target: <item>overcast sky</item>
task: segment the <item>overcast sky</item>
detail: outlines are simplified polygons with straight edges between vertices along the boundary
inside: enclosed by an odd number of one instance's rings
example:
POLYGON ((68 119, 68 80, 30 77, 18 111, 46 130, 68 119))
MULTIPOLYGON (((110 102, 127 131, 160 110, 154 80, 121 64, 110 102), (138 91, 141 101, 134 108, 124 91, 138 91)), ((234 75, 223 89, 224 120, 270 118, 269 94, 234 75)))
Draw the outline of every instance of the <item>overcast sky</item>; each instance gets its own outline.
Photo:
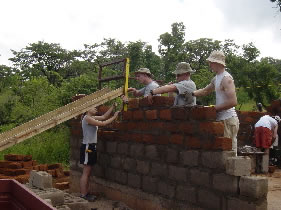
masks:
POLYGON ((48 43, 57 43, 67 50, 82 49, 84 44, 100 43, 105 38, 114 38, 123 42, 136 41, 140 40, 152 45, 154 52, 157 52, 158 40, 159 36, 166 32, 171 32, 171 24, 177 22, 183 22, 186 28, 186 41, 202 38, 210 38, 218 40, 234 39, 235 43, 240 45, 252 42, 260 50, 263 57, 268 56, 281 59, 280 51, 281 47, 281 14, 270 0, 78 0, 11 0, 7 1, 1 1, 0 6, 1 10, 0 15, 1 24, 0 29, 0 64, 11 65, 7 58, 12 57, 11 49, 18 51, 30 44, 40 41, 44 41, 48 43))

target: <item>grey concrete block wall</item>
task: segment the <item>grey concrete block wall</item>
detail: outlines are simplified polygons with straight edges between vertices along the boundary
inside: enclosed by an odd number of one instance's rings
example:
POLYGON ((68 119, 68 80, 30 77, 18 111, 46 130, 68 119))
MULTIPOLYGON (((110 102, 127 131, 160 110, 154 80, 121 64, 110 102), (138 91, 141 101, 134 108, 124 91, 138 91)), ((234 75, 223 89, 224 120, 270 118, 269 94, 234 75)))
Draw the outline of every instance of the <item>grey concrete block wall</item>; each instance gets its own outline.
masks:
POLYGON ((267 210, 267 202, 266 200, 258 201, 250 201, 246 199, 241 199, 234 197, 228 197, 227 200, 227 210, 267 210))
MULTIPOLYGON (((127 193, 128 197, 133 196, 130 192, 136 190, 138 195, 145 195, 145 198, 153 195, 161 200, 169 201, 170 205, 165 209, 170 209, 180 205, 185 209, 204 209, 208 210, 221 209, 225 210, 238 209, 266 209, 267 182, 265 180, 253 178, 245 175, 250 175, 251 171, 251 162, 246 158, 235 157, 235 153, 226 149, 220 148, 214 148, 210 142, 216 139, 217 136, 206 135, 195 130, 195 134, 191 128, 197 128, 209 130, 208 125, 213 123, 206 118, 200 112, 196 113, 195 118, 200 117, 200 120, 192 120, 191 118, 185 126, 192 124, 194 125, 183 129, 182 133, 177 129, 182 123, 178 120, 174 121, 177 126, 173 126, 173 119, 171 119, 167 109, 162 114, 168 113, 162 121, 154 120, 152 125, 156 127, 157 132, 149 133, 149 125, 143 124, 138 120, 133 126, 128 123, 127 126, 138 127, 139 131, 134 133, 130 131, 111 133, 109 137, 105 135, 99 136, 97 148, 98 154, 98 162, 93 171, 93 184, 96 178, 104 180, 109 183, 109 186, 122 186, 126 187, 123 193, 127 193), (157 135, 161 133, 161 129, 165 129, 165 134, 169 137, 160 139, 157 135), (201 124, 201 119, 206 122, 201 124)), ((81 174, 81 168, 78 160, 70 159, 71 165, 71 170, 81 174)), ((72 146, 71 158, 76 157, 79 152, 79 144, 72 146)), ((124 188, 116 189, 121 192, 124 188)), ((121 197, 119 193, 115 198, 121 197)))
POLYGON ((218 174, 213 174, 213 188, 218 190, 224 193, 235 194, 239 193, 238 192, 238 177, 229 175, 222 173, 218 174))
POLYGON ((262 198, 267 196, 268 190, 268 179, 265 177, 248 176, 245 176, 241 177, 239 182, 240 194, 251 198, 256 199, 262 198))
POLYGON ((251 160, 249 157, 243 156, 239 156, 235 157, 231 157, 227 159, 226 166, 226 173, 230 175, 239 176, 249 176, 251 173, 251 160))
MULTIPOLYGON (((250 178, 237 176, 243 169, 236 169, 241 158, 233 157, 233 152, 229 151, 186 150, 179 146, 171 148, 167 145, 162 146, 160 150, 156 144, 152 145, 130 142, 117 142, 106 141, 105 145, 104 150, 98 152, 98 163, 94 168, 93 175, 104 179, 113 182, 130 187, 130 188, 137 189, 145 193, 151 194, 175 201, 184 203, 188 206, 190 205, 205 209, 224 209, 228 210, 234 207, 233 199, 239 199, 239 204, 243 207, 249 205, 249 209, 256 205, 256 203, 246 204, 244 199, 241 202, 239 196, 243 196, 251 202, 253 198, 258 199, 267 194, 266 190, 267 182, 250 178), (233 175, 227 174, 229 165, 233 165, 233 175), (161 156, 163 150, 168 152, 165 158, 161 156), (235 162, 228 165, 228 159, 235 162), (246 190, 249 186, 251 190, 246 190)), ((74 165, 76 161, 72 161, 74 165)), ((250 161, 249 163, 249 171, 250 169, 250 161)))

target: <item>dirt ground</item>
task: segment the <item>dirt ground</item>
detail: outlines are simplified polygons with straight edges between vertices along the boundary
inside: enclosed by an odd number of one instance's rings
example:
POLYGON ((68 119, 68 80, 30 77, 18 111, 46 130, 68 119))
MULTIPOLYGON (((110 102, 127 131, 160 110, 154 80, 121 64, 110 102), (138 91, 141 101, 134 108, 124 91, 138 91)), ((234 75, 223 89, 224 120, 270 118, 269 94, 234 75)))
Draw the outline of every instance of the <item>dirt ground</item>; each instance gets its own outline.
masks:
POLYGON ((280 210, 281 208, 281 169, 276 169, 275 172, 268 177, 269 181, 268 198, 267 197, 268 203, 268 210, 280 210))
MULTIPOLYGON (((268 178, 269 183, 268 196, 267 198, 268 202, 268 210, 281 210, 281 169, 276 169, 274 173, 266 175, 260 175, 263 176, 267 176, 268 178)), ((97 201, 89 203, 92 210, 131 210, 133 209, 129 208, 124 204, 120 202, 116 201, 109 200, 103 197, 99 197, 97 201)))

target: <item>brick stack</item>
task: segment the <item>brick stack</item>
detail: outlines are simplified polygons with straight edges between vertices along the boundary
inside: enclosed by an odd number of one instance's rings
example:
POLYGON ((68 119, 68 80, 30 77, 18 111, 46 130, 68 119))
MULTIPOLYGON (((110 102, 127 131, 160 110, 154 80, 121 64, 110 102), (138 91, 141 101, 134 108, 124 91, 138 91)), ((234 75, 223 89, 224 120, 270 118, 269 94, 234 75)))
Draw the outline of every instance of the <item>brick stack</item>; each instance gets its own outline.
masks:
POLYGON ((64 171, 62 166, 60 163, 52 164, 38 164, 36 160, 32 160, 32 156, 30 155, 11 154, 7 154, 5 155, 4 156, 4 160, 0 160, 0 179, 14 179, 20 182, 21 183, 27 183, 29 178, 30 172, 32 170, 41 171, 45 171, 53 176, 53 184, 55 188, 61 189, 65 189, 69 188, 69 171, 64 171))
MULTIPOLYGON (((93 172, 94 178, 91 183, 91 189, 105 194, 108 198, 121 201, 134 209, 247 209, 266 209, 267 183, 254 180, 252 184, 253 189, 260 189, 259 182, 263 188, 257 197, 248 193, 240 192, 241 188, 246 188, 251 181, 240 182, 241 176, 249 177, 250 173, 250 159, 234 157, 235 153, 231 151, 232 146, 231 139, 223 137, 224 125, 220 122, 216 122, 216 112, 214 108, 201 106, 189 107, 171 107, 173 103, 173 98, 154 96, 154 101, 151 106, 146 99, 134 99, 129 101, 128 111, 122 113, 122 121, 112 124, 113 131, 99 129, 97 149, 98 153, 98 162, 95 166, 93 172)), ((81 125, 74 118, 72 122, 71 151, 70 167, 71 171, 70 191, 79 191, 79 180, 81 176, 82 168, 79 162, 79 150, 82 134, 81 125)))
POLYGON ((5 155, 4 156, 4 160, 0 160, 0 178, 3 179, 15 179, 21 183, 26 183, 28 180, 30 171, 34 169, 32 168, 37 165, 37 162, 33 160, 31 155, 23 155, 11 154, 7 154, 5 155))

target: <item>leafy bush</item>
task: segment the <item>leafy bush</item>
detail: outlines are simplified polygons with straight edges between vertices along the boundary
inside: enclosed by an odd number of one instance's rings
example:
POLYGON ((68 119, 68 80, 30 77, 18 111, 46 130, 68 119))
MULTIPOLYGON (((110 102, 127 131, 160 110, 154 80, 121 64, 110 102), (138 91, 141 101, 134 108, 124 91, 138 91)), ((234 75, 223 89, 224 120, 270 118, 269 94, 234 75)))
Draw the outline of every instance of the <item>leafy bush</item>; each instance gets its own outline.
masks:
POLYGON ((17 154, 32 155, 33 159, 38 161, 38 163, 49 163, 47 164, 56 163, 62 163, 65 167, 69 167, 69 146, 70 132, 69 128, 64 125, 60 125, 55 128, 51 129, 24 141, 14 146, 0 152, 0 159, 3 159, 5 154, 17 154))

